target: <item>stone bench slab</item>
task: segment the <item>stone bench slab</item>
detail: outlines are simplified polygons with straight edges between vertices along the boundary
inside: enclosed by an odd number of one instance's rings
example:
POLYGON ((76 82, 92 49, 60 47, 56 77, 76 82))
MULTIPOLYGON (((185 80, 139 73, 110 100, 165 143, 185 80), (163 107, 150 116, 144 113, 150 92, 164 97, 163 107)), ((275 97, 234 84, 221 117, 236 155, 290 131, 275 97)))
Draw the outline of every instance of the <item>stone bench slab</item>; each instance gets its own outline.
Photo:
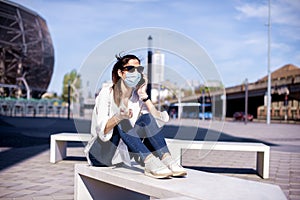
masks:
POLYGON ((254 143, 234 142, 230 142, 208 141, 194 141, 174 139, 166 139, 167 144, 169 149, 172 154, 172 156, 176 159, 178 163, 182 164, 182 155, 185 149, 191 149, 219 151, 251 151, 257 153, 256 168, 257 172, 261 177, 265 179, 269 178, 269 173, 270 151, 270 147, 262 143, 254 143))
POLYGON ((75 164, 75 185, 74 198, 77 200, 99 199, 117 199, 129 195, 131 199, 174 199, 179 196, 182 199, 222 200, 231 200, 235 199, 252 200, 258 199, 271 200, 285 200, 286 198, 279 186, 236 178, 232 177, 189 169, 187 169, 188 173, 188 176, 184 178, 156 179, 145 176, 142 169, 138 167, 132 168, 126 168, 120 167, 116 168, 112 167, 92 167, 85 164, 75 164))
POLYGON ((67 154, 67 142, 72 142, 70 141, 77 142, 88 142, 91 138, 91 134, 89 133, 80 133, 82 134, 76 133, 58 133, 60 134, 55 134, 51 135, 50 142, 50 161, 51 163, 55 163, 66 158, 67 154))

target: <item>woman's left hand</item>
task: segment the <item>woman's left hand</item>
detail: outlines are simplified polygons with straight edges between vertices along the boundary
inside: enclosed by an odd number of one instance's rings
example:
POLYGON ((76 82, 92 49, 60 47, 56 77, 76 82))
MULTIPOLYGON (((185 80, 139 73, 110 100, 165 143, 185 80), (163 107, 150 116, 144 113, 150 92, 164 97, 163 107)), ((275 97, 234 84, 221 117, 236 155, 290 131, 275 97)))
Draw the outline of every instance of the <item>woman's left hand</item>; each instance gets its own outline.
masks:
POLYGON ((137 92, 138 94, 140 99, 144 99, 148 97, 147 93, 146 92, 148 81, 147 77, 143 74, 143 77, 145 81, 143 85, 140 86, 137 92))

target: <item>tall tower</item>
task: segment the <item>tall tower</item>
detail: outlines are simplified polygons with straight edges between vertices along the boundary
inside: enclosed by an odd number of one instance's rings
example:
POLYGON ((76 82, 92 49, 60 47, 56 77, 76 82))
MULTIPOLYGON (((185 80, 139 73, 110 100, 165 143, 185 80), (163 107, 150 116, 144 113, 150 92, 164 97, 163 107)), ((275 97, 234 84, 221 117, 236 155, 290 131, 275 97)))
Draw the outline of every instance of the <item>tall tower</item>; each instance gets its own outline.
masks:
POLYGON ((152 57, 152 82, 155 83, 162 83, 160 82, 164 81, 164 71, 165 59, 165 55, 159 51, 155 51, 155 52, 152 57))
POLYGON ((150 99, 151 99, 152 82, 152 39, 151 35, 149 35, 148 40, 148 56, 147 54, 148 58, 147 63, 148 73, 147 71, 148 75, 148 80, 147 91, 146 91, 150 99))

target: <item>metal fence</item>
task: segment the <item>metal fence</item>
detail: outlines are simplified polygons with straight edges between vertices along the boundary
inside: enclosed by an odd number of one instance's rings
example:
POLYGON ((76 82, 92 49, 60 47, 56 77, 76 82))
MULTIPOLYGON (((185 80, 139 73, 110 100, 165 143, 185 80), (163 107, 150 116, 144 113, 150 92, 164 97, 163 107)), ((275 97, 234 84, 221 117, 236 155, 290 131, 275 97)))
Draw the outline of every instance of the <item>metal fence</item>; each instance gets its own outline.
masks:
POLYGON ((68 104, 60 100, 56 99, 28 99, 30 100, 25 99, 5 98, 1 98, 0 101, 0 115, 9 116, 35 117, 67 117, 68 115, 68 104))

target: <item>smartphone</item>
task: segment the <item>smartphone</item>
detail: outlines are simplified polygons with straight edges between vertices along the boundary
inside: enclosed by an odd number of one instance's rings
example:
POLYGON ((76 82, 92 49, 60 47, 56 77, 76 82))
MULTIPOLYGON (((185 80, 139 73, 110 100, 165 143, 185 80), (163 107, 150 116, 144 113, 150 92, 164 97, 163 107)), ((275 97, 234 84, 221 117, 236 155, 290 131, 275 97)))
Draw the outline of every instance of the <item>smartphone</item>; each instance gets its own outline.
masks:
POLYGON ((144 84, 145 83, 145 79, 143 78, 143 74, 140 80, 137 85, 138 86, 140 86, 144 84))

